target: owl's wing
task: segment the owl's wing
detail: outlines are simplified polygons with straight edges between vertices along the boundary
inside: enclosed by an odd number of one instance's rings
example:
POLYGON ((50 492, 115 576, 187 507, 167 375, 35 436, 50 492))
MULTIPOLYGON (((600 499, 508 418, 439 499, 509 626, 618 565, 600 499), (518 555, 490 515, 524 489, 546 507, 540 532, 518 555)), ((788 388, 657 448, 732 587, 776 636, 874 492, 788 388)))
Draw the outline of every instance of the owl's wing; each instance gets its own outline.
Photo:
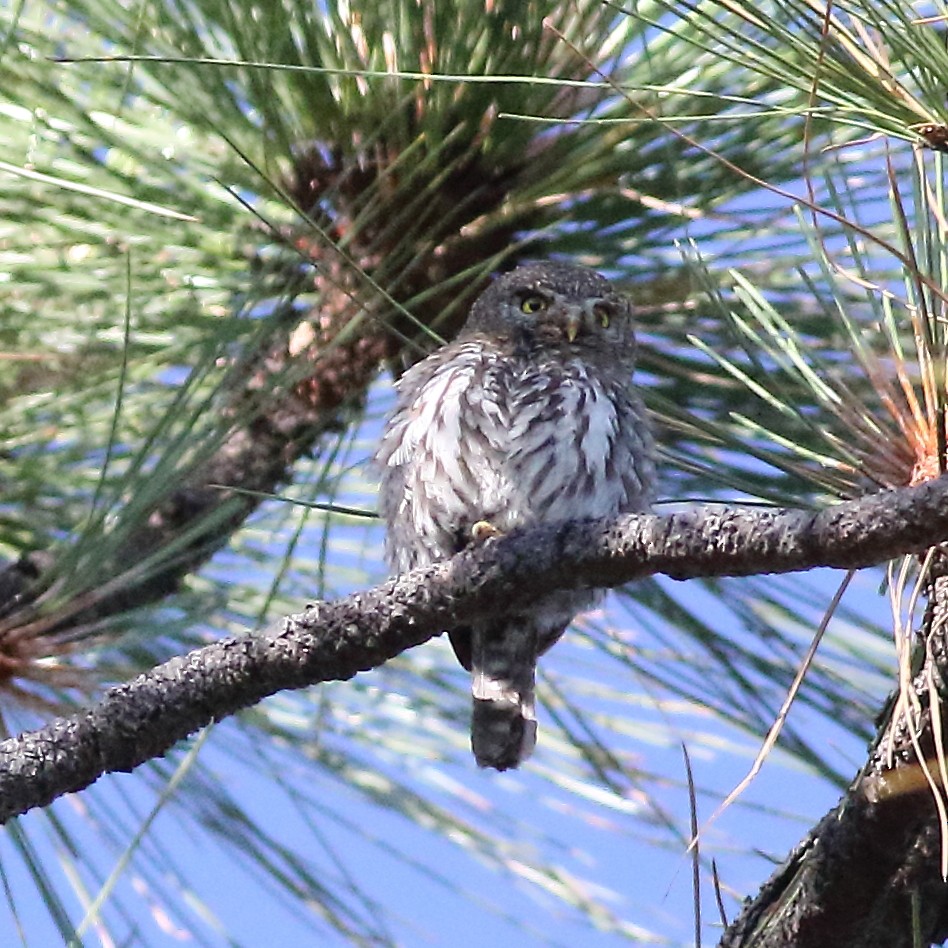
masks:
POLYGON ((465 670, 472 671, 472 629, 468 626, 460 626, 448 631, 449 640, 453 651, 458 661, 465 670))
POLYGON ((621 481, 625 498, 620 509, 627 512, 648 511, 654 498, 656 482, 655 445, 647 410, 637 393, 626 387, 615 392, 613 398, 617 413, 617 433, 613 444, 609 465, 621 481))
POLYGON ((409 369, 396 384, 396 405, 383 434, 375 460, 380 472, 379 511, 387 524, 386 547, 387 558, 394 571, 400 572, 435 561, 449 554, 445 546, 444 531, 435 504, 442 455, 451 449, 441 416, 445 399, 453 397, 465 378, 463 366, 456 364, 451 347, 446 348, 409 369))
POLYGON ((493 393, 489 348, 469 340, 452 343, 406 372, 397 384, 397 404, 385 430, 375 461, 381 469, 379 509, 388 526, 387 555, 394 570, 401 571, 450 557, 466 544, 461 541, 464 529, 485 516, 485 505, 496 498, 496 461, 492 458, 505 429, 505 419, 499 415, 500 400, 493 393))

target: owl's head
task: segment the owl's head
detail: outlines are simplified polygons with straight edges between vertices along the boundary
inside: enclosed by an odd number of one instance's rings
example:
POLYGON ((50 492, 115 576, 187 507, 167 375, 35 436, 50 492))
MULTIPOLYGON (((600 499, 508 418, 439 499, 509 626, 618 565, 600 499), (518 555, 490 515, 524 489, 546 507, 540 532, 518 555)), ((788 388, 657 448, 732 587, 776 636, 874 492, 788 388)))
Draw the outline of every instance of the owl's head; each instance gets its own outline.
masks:
POLYGON ((484 332, 495 338, 510 339, 516 346, 524 345, 569 358, 594 358, 601 355, 618 364, 634 360, 636 345, 629 302, 615 291, 609 281, 593 270, 568 264, 549 262, 522 266, 496 279, 474 303, 465 327, 465 332, 484 332))

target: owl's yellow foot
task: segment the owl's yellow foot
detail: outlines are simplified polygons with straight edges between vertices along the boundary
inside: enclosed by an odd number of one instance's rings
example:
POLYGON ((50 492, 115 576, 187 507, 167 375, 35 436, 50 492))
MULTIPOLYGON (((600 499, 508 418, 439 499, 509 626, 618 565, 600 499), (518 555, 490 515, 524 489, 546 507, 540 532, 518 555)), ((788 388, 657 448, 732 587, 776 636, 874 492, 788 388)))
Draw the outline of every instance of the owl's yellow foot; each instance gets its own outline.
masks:
POLYGON ((498 538, 504 536, 503 531, 499 530, 489 522, 485 520, 480 520, 473 524, 471 528, 471 538, 475 544, 480 544, 489 539, 498 538))

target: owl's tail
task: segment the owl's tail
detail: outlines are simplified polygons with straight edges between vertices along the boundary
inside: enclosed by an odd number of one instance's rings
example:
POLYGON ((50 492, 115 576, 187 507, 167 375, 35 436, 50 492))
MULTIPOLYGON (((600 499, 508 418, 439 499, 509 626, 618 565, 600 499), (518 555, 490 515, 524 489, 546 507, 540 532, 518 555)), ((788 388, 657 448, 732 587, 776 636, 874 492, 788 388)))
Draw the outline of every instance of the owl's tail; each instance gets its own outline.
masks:
POLYGON ((492 626, 472 628, 471 655, 473 704, 471 734, 472 748, 478 765, 501 771, 518 766, 529 757, 535 747, 537 730, 534 695, 537 654, 537 628, 528 617, 511 617, 492 626))

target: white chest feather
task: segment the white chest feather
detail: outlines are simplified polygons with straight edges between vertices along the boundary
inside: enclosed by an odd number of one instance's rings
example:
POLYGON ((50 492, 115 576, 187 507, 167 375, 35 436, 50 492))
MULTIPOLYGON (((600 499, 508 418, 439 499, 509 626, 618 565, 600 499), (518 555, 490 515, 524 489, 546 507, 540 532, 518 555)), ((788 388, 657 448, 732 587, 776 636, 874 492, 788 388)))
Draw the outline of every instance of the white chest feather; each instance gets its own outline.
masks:
POLYGON ((632 402, 590 375, 581 363, 554 366, 547 372, 528 365, 518 371, 478 354, 473 358, 454 358, 434 370, 395 413, 379 459, 384 466, 383 515, 404 525, 404 535, 416 538, 410 561, 397 550, 400 567, 450 554, 458 547, 458 531, 483 518, 502 531, 544 520, 610 516, 625 509, 639 509, 644 498, 636 471, 621 471, 635 465, 634 453, 622 447, 637 419, 628 416, 632 402))

